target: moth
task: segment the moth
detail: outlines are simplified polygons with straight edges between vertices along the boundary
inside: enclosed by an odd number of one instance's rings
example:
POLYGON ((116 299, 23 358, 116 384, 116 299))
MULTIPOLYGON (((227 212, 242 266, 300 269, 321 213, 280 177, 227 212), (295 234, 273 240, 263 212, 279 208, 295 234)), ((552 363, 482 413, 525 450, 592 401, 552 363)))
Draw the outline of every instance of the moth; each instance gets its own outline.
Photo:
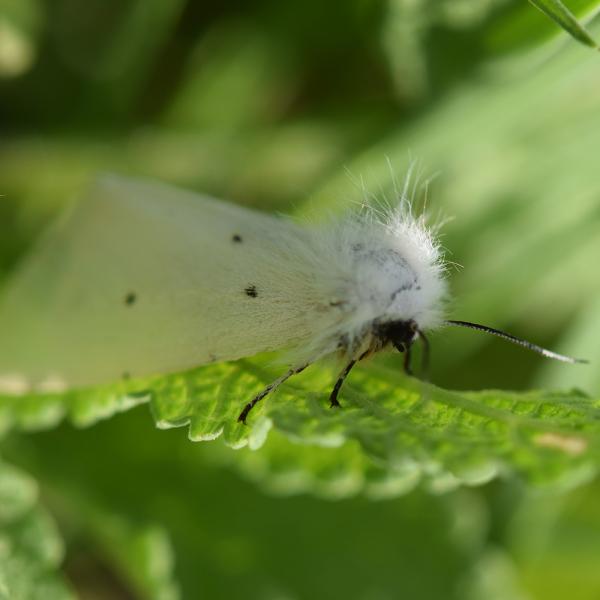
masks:
POLYGON ((413 217, 406 197, 387 212, 352 213, 322 226, 308 226, 151 181, 106 175, 44 236, 7 283, 0 296, 0 393, 11 394, 84 388, 122 379, 174 372, 217 361, 231 361, 266 351, 287 350, 290 368, 245 405, 238 419, 244 423, 253 406, 292 376, 328 355, 339 355, 343 366, 330 394, 330 405, 339 406, 338 395, 345 379, 359 360, 391 347, 404 354, 404 368, 410 373, 411 347, 418 339, 428 352, 427 333, 445 325, 467 327, 496 335, 550 358, 571 363, 583 361, 558 354, 501 331, 467 321, 445 320, 446 268, 434 230, 427 227, 423 217, 413 217))

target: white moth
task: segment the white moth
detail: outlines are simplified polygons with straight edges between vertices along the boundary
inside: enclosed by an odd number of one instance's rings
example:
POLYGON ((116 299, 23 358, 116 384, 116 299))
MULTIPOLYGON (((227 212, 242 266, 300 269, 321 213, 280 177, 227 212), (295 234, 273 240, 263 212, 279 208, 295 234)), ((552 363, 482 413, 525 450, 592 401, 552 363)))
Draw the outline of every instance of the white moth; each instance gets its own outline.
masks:
POLYGON ((345 363, 329 399, 335 407, 342 382, 356 362, 390 345, 405 353, 405 368, 409 370, 411 344, 420 337, 427 351, 426 332, 446 324, 461 325, 491 332, 557 360, 577 362, 499 331, 463 321, 444 321, 443 307, 446 294, 445 267, 434 233, 426 227, 423 218, 414 218, 405 197, 384 216, 358 214, 319 228, 264 214, 157 183, 112 176, 101 179, 63 221, 47 234, 5 287, 0 298, 0 393, 13 394, 83 388, 126 378, 173 372, 216 361, 229 361, 267 351, 288 349, 291 367, 247 404, 238 419, 243 422, 253 405, 293 375, 326 355, 338 353, 345 363))

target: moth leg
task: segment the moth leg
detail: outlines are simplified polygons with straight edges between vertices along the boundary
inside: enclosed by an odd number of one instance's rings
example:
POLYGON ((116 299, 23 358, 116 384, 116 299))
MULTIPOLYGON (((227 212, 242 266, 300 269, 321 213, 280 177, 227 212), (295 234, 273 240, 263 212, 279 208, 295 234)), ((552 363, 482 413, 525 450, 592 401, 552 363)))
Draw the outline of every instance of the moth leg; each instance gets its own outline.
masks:
POLYGON ((411 366, 411 347, 410 345, 406 345, 405 349, 403 365, 404 370, 406 374, 412 376, 413 374, 411 366))
POLYGON ((396 342, 392 345, 400 352, 404 354, 403 363, 404 372, 408 375, 413 375, 411 367, 411 346, 408 344, 396 343, 396 342))
POLYGON ((349 373, 354 366, 357 362, 362 360, 368 356, 370 352, 369 350, 364 352, 356 359, 351 360, 341 372, 338 378, 330 395, 330 407, 342 407, 337 399, 340 389, 349 373))
POLYGON ((427 338, 421 330, 418 333, 420 339, 422 343, 422 365, 421 367, 422 371, 422 375, 425 380, 428 380, 429 373, 430 353, 430 346, 429 342, 427 338))
POLYGON ((341 406, 337 398, 340 390, 346 378, 358 360, 353 359, 346 365, 339 375, 337 380, 331 393, 329 399, 331 408, 341 406))
POLYGON ((292 376, 303 371, 311 363, 307 363, 299 367, 293 368, 286 372, 286 373, 275 380, 267 386, 249 402, 245 406, 236 421, 246 424, 246 419, 249 413, 255 405, 267 395, 275 390, 284 382, 292 376))

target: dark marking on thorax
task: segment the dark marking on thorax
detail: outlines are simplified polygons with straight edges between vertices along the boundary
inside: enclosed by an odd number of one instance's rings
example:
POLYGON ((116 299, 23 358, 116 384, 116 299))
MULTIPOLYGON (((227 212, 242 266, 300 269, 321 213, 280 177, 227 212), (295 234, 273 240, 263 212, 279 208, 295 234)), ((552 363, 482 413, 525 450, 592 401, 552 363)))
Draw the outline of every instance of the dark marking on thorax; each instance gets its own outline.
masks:
POLYGON ((394 291, 391 295, 391 302, 395 299, 397 295, 403 292, 415 289, 415 290, 420 291, 422 286, 418 285, 418 280, 416 276, 414 276, 413 280, 404 284, 394 291))

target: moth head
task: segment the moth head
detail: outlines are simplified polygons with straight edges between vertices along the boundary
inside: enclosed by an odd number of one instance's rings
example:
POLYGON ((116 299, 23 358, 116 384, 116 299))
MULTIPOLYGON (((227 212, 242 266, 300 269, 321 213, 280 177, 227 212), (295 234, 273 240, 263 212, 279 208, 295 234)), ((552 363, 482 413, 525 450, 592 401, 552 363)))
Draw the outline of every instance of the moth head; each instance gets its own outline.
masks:
POLYGON ((410 347, 419 336, 420 330, 417 324, 414 320, 398 320, 375 324, 374 333, 383 347, 391 344, 400 351, 403 352, 410 347))
POLYGON ((375 324, 373 333, 379 343, 381 348, 391 345, 397 350, 404 354, 404 369, 407 374, 412 374, 410 363, 411 359, 411 346, 418 338, 422 344, 422 371, 424 375, 428 369, 429 357, 429 344, 427 338, 418 324, 415 319, 398 319, 375 324))

